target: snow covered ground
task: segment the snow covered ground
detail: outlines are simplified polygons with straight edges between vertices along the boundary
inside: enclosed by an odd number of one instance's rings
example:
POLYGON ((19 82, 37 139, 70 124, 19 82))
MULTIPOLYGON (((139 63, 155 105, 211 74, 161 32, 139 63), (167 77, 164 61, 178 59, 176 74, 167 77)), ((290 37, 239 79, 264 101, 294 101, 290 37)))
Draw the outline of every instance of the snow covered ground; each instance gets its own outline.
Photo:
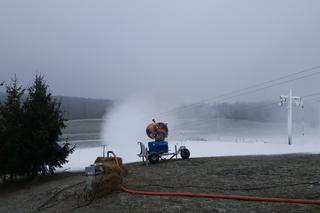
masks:
MULTIPOLYGON (((267 139, 249 138, 243 138, 221 137, 213 141, 170 141, 169 146, 171 150, 174 150, 174 145, 177 144, 178 146, 183 145, 189 149, 191 153, 191 158, 198 157, 226 156, 245 155, 263 155, 276 154, 299 153, 313 153, 315 154, 320 153, 320 137, 312 137, 296 137, 293 141, 293 145, 289 146, 287 143, 286 138, 271 137, 267 139)), ((69 170, 83 170, 85 166, 92 164, 97 156, 102 156, 103 152, 103 148, 100 145, 95 147, 85 147, 76 149, 74 153, 68 157, 69 162, 63 166, 62 170, 68 169, 69 170)), ((140 152, 139 146, 134 142, 122 147, 107 147, 106 150, 113 150, 118 156, 122 157, 125 163, 140 161, 136 154, 140 152)))
MULTIPOLYGON (((164 120, 169 124, 169 149, 174 150, 174 144, 187 146, 191 153, 191 157, 206 157, 223 156, 246 155, 261 155, 295 153, 320 153, 320 132, 319 128, 313 128, 307 123, 294 123, 293 128, 293 144, 289 146, 287 140, 287 126, 286 121, 279 123, 269 123, 241 120, 225 119, 221 118, 215 119, 176 119, 173 117, 167 116, 164 120)), ((92 119, 72 121, 68 122, 68 127, 64 132, 64 138, 68 137, 71 143, 75 143, 78 147, 73 154, 69 155, 69 162, 61 169, 83 170, 85 166, 92 164, 98 156, 102 156, 103 149, 99 144, 104 144, 108 145, 105 149, 113 151, 119 156, 122 157, 125 163, 140 161, 137 155, 140 151, 137 140, 140 140, 145 143, 149 140, 146 134, 144 128, 150 121, 150 117, 145 115, 158 114, 154 111, 160 107, 157 104, 146 102, 146 100, 132 100, 126 102, 115 108, 103 119, 92 119)))

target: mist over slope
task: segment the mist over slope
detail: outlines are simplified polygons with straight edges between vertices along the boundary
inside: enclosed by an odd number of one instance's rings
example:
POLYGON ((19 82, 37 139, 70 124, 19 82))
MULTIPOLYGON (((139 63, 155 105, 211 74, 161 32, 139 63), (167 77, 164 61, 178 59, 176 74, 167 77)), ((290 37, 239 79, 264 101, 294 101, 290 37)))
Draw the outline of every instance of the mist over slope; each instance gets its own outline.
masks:
MULTIPOLYGON (((80 97, 58 96, 53 96, 57 101, 61 103, 61 109, 64 115, 64 118, 68 120, 82 119, 97 118, 102 118, 108 111, 113 106, 114 102, 113 100, 103 99, 82 98, 80 97)), ((0 92, 0 102, 4 101, 6 97, 6 93, 0 92)))
MULTIPOLYGON (((212 124, 214 119, 243 120, 256 122, 279 123, 283 123, 287 122, 287 111, 286 107, 280 107, 275 101, 265 100, 267 101, 253 102, 244 102, 224 103, 210 104, 204 103, 184 105, 174 109, 170 114, 164 114, 164 116, 159 116, 164 118, 168 115, 173 116, 179 121, 178 124, 188 121, 189 125, 187 126, 192 126, 190 122, 193 120, 198 120, 194 123, 200 122, 202 126, 206 123, 210 126, 217 124, 212 124)), ((57 101, 61 102, 61 108, 64 114, 64 117, 69 120, 84 119, 101 119, 113 109, 113 108, 118 106, 118 103, 113 100, 107 99, 99 99, 63 96, 54 96, 57 101)), ((296 123, 303 123, 308 127, 315 128, 319 126, 319 110, 317 106, 307 103, 303 109, 296 107, 293 108, 294 115, 292 120, 296 123)), ((0 92, 0 102, 4 101, 6 96, 4 92, 0 92)), ((162 113, 161 108, 159 113, 162 113)))
MULTIPOLYGON (((201 103, 196 105, 188 105, 182 106, 176 110, 175 114, 178 119, 193 119, 210 120, 219 118, 223 119, 244 120, 258 122, 263 122, 280 123, 287 122, 287 106, 280 107, 277 102, 273 101, 261 101, 259 102, 245 102, 225 103, 221 103, 213 104, 201 103)), ((293 107, 293 122, 305 122, 308 126, 313 127, 317 127, 319 124, 319 110, 313 105, 309 103, 304 105, 304 108, 298 107, 293 107)))
POLYGON ((61 102, 61 108, 64 114, 64 117, 69 120, 79 119, 98 118, 102 118, 104 114, 106 114, 110 109, 113 106, 114 102, 113 100, 96 99, 84 98, 75 97, 59 96, 55 96, 56 99, 61 102))

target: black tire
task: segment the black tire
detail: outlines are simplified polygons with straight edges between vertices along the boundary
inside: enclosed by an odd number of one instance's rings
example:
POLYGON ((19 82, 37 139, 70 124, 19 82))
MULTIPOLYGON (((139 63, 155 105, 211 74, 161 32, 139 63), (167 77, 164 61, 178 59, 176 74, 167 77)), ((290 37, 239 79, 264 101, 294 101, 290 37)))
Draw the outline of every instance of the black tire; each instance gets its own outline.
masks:
POLYGON ((159 155, 155 153, 151 154, 148 158, 149 162, 152 164, 158 163, 159 161, 159 155))
POLYGON ((184 159, 189 159, 190 155, 190 151, 187 149, 185 148, 181 150, 180 154, 183 160, 184 159))

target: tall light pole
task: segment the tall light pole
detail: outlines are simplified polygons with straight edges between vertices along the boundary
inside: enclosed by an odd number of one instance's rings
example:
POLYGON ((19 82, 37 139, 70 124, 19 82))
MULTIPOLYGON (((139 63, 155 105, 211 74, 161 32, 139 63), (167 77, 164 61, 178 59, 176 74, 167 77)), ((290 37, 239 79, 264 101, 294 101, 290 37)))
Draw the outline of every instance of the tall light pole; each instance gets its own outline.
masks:
POLYGON ((303 106, 303 103, 301 97, 297 96, 292 96, 292 90, 290 87, 289 95, 281 95, 280 98, 280 106, 283 106, 285 102, 286 104, 287 102, 288 114, 288 145, 291 145, 292 143, 292 108, 293 104, 296 106, 303 106))

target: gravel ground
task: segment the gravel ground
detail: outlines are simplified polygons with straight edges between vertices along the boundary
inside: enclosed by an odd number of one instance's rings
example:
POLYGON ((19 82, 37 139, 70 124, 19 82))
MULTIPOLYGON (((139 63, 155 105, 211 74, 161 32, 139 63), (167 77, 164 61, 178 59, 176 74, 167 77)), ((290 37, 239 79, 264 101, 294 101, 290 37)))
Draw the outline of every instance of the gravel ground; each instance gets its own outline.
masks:
MULTIPOLYGON (((270 197, 289 198, 320 199, 320 175, 320 155, 296 154, 292 155, 252 156, 219 157, 211 158, 198 158, 186 160, 179 160, 165 161, 147 167, 140 163, 128 164, 129 174, 124 181, 130 188, 154 191, 169 191, 228 194, 270 197)), ((77 208, 77 196, 83 187, 85 178, 81 173, 62 173, 51 176, 0 187, 0 212, 176 212, 287 212, 320 212, 320 205, 312 205, 277 203, 256 202, 216 199, 179 197, 168 197, 135 195, 124 193, 119 191, 105 197, 95 200, 87 207, 77 208), (36 210, 41 206, 40 210, 36 210)))

